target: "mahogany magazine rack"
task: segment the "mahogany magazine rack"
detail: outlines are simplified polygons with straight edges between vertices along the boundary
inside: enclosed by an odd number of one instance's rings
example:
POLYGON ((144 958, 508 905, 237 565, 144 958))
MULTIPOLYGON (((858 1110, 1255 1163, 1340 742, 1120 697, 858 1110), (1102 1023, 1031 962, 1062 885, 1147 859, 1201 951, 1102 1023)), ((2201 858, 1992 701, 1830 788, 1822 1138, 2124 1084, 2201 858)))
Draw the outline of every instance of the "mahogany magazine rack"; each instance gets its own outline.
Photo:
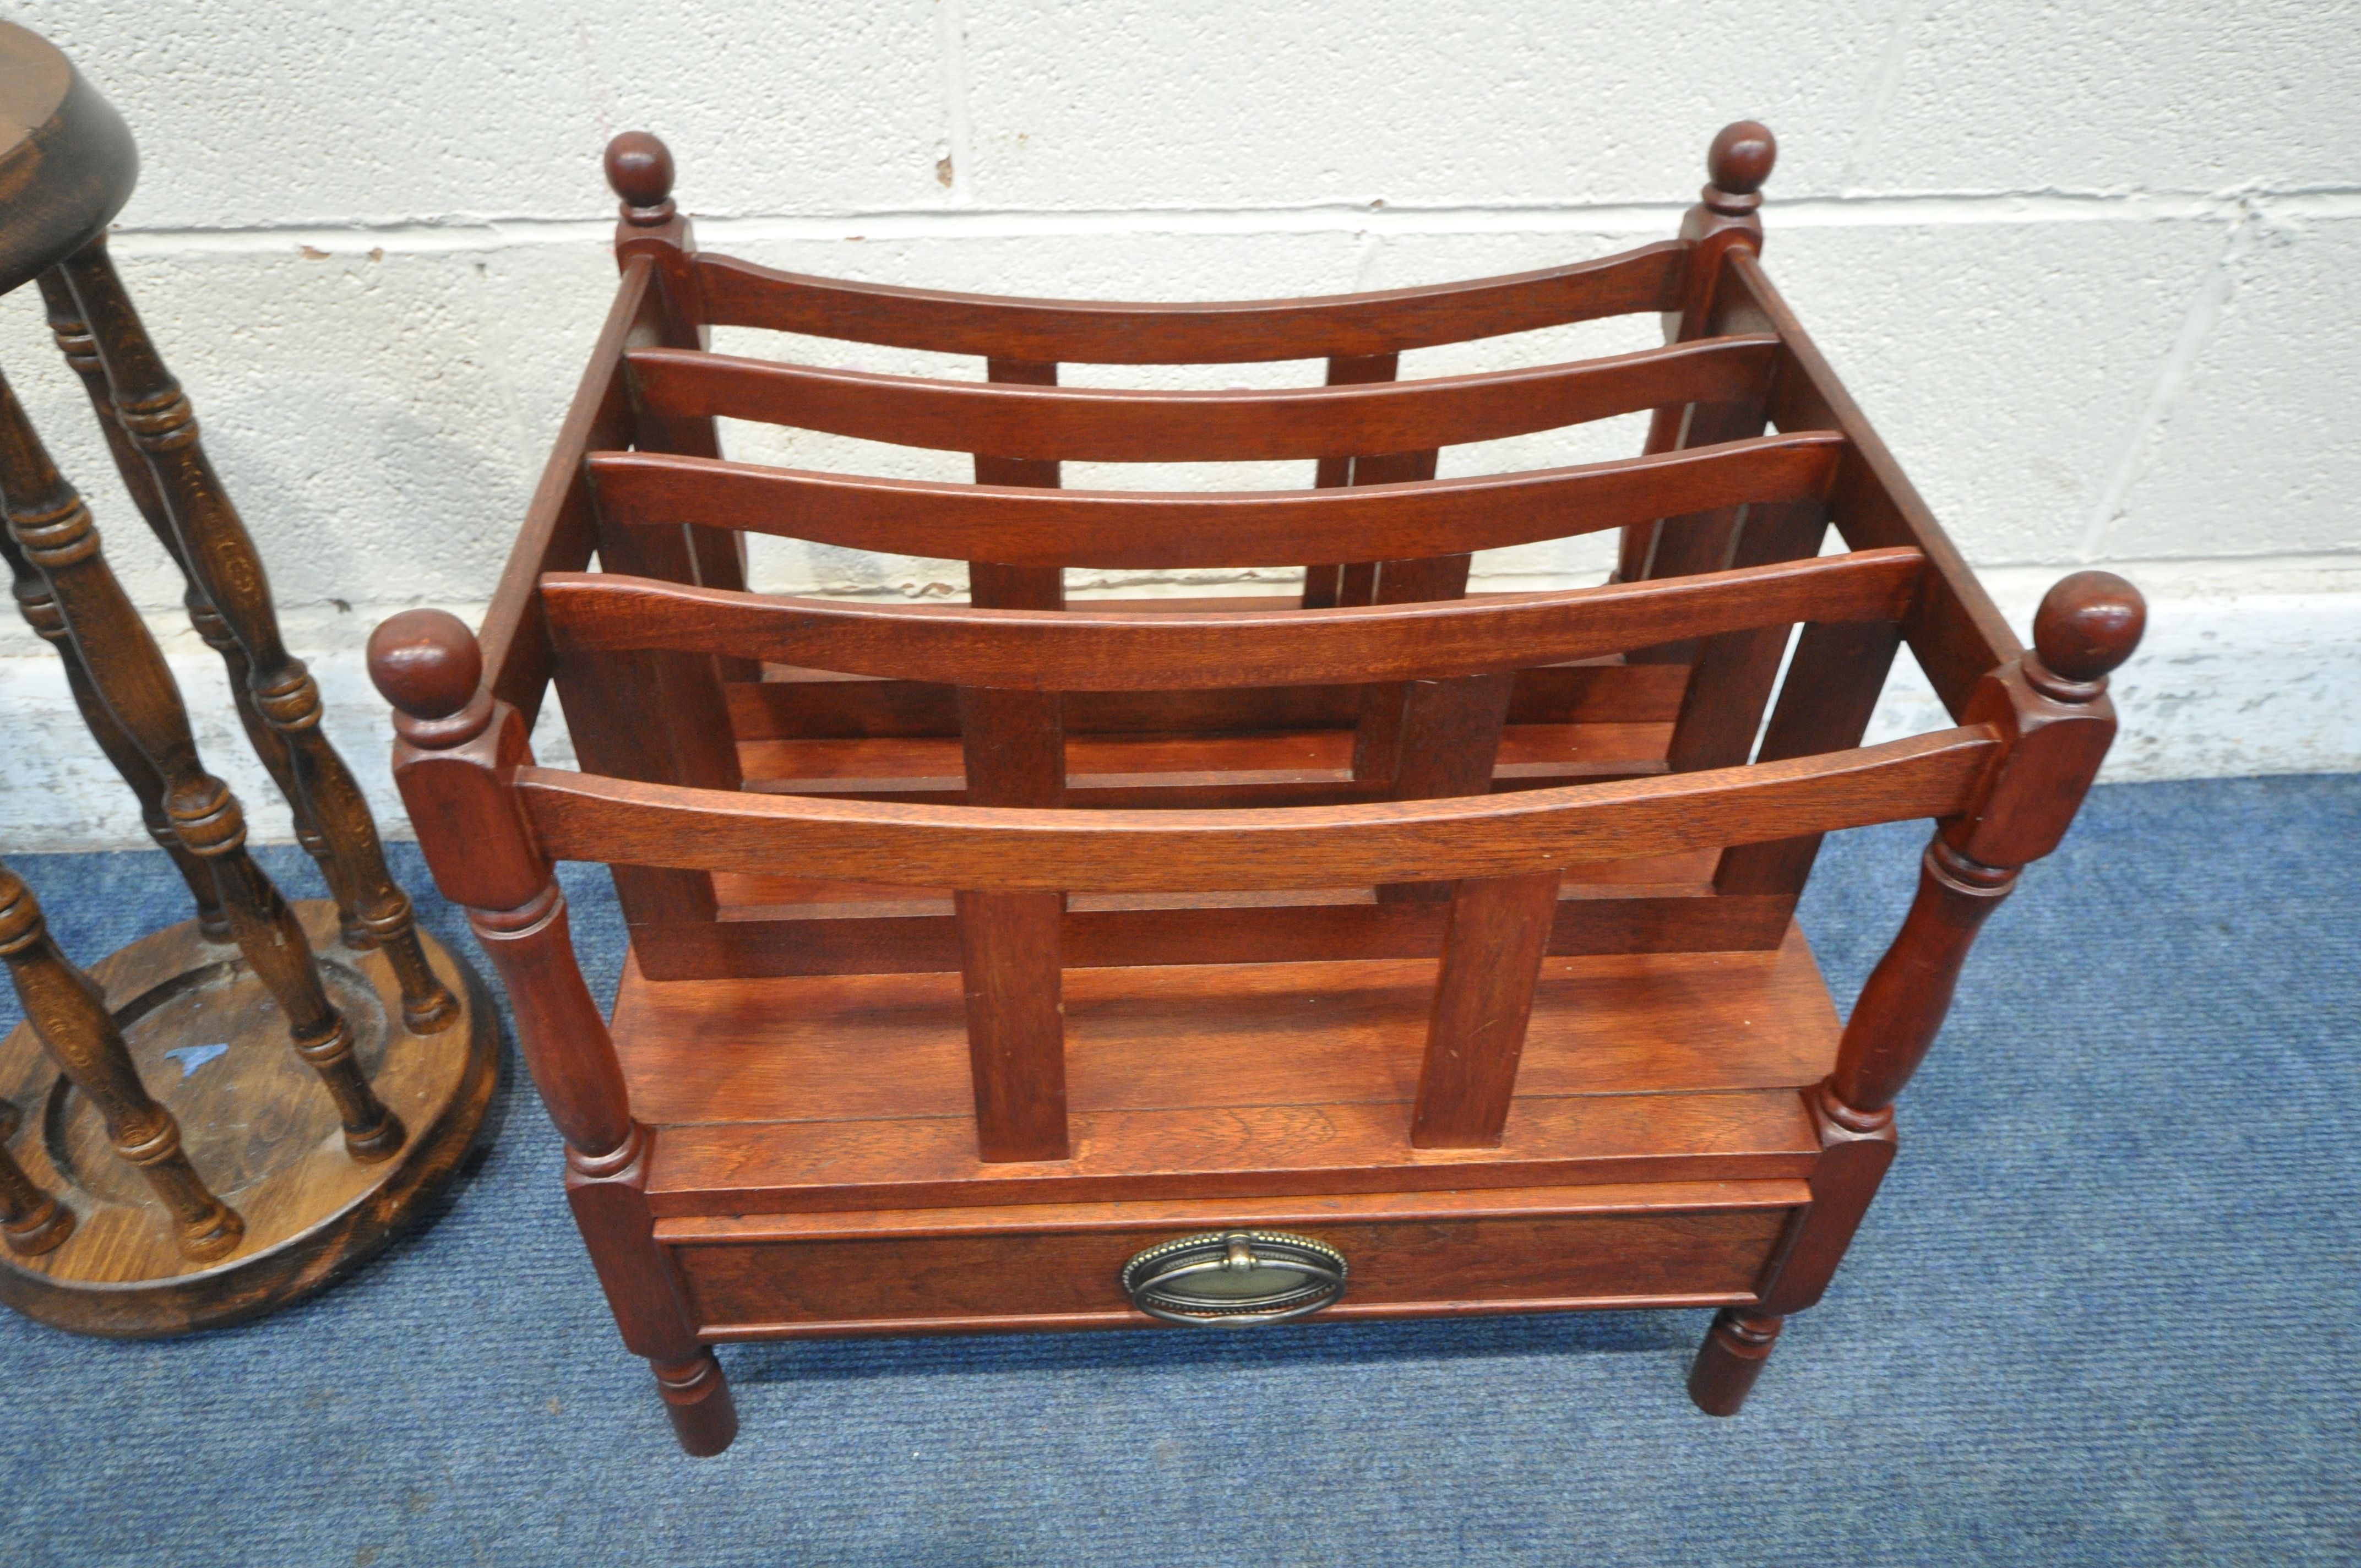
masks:
POLYGON ((568 1148, 567 1192, 628 1347, 650 1360, 685 1448, 718 1453, 737 1430, 714 1343, 798 1335, 1082 1328, 1644 1306, 1719 1308, 1689 1385, 1705 1410, 1735 1413, 1787 1315, 1818 1299, 1894 1152, 1893 1102, 1933 1038, 1979 923, 2067 828, 2115 729, 2104 678, 2135 647, 2144 611, 2130 584, 2085 572, 2051 591, 2026 652, 1763 273, 1757 192, 1774 158, 1769 132, 1742 122, 1716 139, 1704 198, 1671 241, 1547 271, 1372 294, 1238 304, 1121 304, 957 295, 790 275, 694 250, 662 143, 635 132, 609 146, 623 281, 479 636, 439 610, 411 611, 379 629, 371 670, 397 713, 396 773, 440 886, 470 917, 511 992, 524 1053, 568 1148), (1911 817, 1937 824, 1903 930, 1842 1025, 1793 915, 1824 832, 1911 817), (884 604, 746 592, 744 532, 972 562, 972 604, 884 604), (1664 347, 1573 364, 1398 382, 1402 351, 1638 312, 1665 316, 1664 347), (976 455, 972 485, 800 471, 722 460, 717 416, 976 455), (1437 479, 1437 448, 1653 411, 1642 455, 1584 466, 1437 479), (988 383, 872 374, 713 355, 707 329, 726 324, 979 356, 988 383), (1304 566, 1301 598, 1064 602, 1063 568, 1277 567, 1304 566), (1466 596, 1470 551, 1620 529, 1616 578, 1577 591, 1466 596), (553 861, 611 863, 631 946, 610 1022, 577 968, 553 861), (1187 392, 1061 389, 1056 367, 1325 359, 1326 387, 1187 392), (1060 490, 1059 462, 1313 462, 1309 488, 1252 491, 1060 490), (1863 747, 1872 705, 1906 641, 1956 726, 1863 747), (537 767, 525 738, 554 684, 582 771, 537 767))

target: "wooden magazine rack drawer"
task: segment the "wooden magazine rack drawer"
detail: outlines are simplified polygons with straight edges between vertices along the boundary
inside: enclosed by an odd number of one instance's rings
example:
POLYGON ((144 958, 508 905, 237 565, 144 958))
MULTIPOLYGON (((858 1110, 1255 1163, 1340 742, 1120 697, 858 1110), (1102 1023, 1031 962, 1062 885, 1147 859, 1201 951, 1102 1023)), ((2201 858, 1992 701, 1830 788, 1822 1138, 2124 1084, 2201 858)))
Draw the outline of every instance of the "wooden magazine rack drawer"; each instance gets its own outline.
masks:
POLYGON ((1749 1304, 1790 1220, 1809 1200, 1805 1183, 1789 1180, 1627 1188, 1600 1187, 1218 1203, 1124 1203, 992 1211, 948 1211, 658 1222, 656 1235, 674 1259, 700 1332, 713 1341, 807 1335, 1153 1326, 1154 1320, 1132 1306, 1117 1278, 1125 1261, 1147 1248, 1193 1233, 1247 1228, 1296 1232, 1343 1252, 1351 1267, 1345 1294, 1316 1318, 1387 1318, 1471 1310, 1749 1304))

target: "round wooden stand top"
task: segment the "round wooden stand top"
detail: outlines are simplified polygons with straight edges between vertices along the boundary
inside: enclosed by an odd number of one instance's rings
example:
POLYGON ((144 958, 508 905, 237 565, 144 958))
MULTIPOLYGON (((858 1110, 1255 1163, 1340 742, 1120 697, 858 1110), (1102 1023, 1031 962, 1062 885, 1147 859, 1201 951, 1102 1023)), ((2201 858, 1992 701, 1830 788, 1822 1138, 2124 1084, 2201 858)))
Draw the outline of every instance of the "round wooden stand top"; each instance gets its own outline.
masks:
POLYGON ((72 1332, 126 1337, 167 1335, 253 1318, 324 1287, 378 1252, 452 1180, 482 1128, 499 1073, 497 1017, 480 980, 428 935, 419 934, 434 969, 461 1001, 461 1015, 440 1032, 414 1036, 403 1025, 399 986, 383 954, 344 948, 334 904, 310 900, 295 905, 332 998, 351 1023, 359 1062, 411 1135, 395 1157, 364 1166, 347 1156, 335 1108, 315 1073, 294 1054, 280 1007, 232 946, 205 941, 192 920, 149 936, 93 967, 148 1091, 175 1115, 194 1169, 247 1222, 243 1244, 224 1261, 193 1264, 178 1252, 171 1225, 139 1173, 114 1152, 95 1107, 56 1069, 27 1024, 0 1045, 0 1135, 33 1179, 75 1213, 74 1233, 52 1252, 27 1258, 0 1250, 0 1303, 72 1332))
POLYGON ((96 236, 126 203, 136 184, 138 164, 136 146, 126 124, 54 46, 27 28, 0 21, 0 294, 14 290, 96 236))

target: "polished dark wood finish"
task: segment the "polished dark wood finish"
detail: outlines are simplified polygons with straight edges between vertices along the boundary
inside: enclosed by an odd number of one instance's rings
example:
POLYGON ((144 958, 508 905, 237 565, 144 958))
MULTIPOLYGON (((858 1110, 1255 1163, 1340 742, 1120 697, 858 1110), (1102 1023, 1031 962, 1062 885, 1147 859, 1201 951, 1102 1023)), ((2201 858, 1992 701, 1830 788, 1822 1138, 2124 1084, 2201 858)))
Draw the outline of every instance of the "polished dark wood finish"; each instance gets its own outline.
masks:
POLYGON ((1687 1386, 1691 1398, 1700 1409, 1712 1416, 1736 1416, 1762 1371, 1785 1320, 1782 1317, 1725 1306, 1716 1314, 1704 1344, 1693 1365, 1687 1386))
POLYGON ((1 290, 37 277, 54 338, 79 379, 136 508, 185 576, 192 623, 225 660, 246 732, 293 809, 299 838, 320 862, 336 904, 291 906, 248 856, 240 806, 202 765, 181 697, 157 644, 107 566, 88 510, 54 466, 15 397, 0 382, 0 541, 25 617, 58 651, 82 716, 188 882, 200 916, 147 937, 82 971, 59 949, 24 883, 0 867, 0 944, 27 1017, 0 1046, 0 1302, 71 1332, 145 1337, 237 1321, 308 1295, 356 1268, 420 1216, 459 1171, 484 1123, 499 1074, 498 1023, 482 987, 440 948, 411 931, 407 901, 389 880, 360 793, 320 737, 316 690, 279 642, 261 566, 198 445, 195 426, 104 255, 104 224, 132 187, 137 159, 124 126, 50 48, 17 28, 0 24, 1 290))
POLYGON ((354 917, 386 951, 403 981, 407 1020, 417 1033, 448 1026, 461 1015, 459 1000, 434 972, 417 936, 410 900, 389 873, 365 796, 322 729, 318 685, 280 640, 264 568, 238 513, 203 450, 192 409, 154 347, 101 242, 93 242, 60 264, 103 364, 122 425, 148 465, 192 578, 227 627, 247 663, 247 683, 264 721, 281 738, 295 792, 341 871, 336 883, 353 902, 354 917))
POLYGON ((1379 1320, 1438 1313, 1556 1310, 1645 1303, 1706 1305, 1746 1299, 1798 1196, 1794 1182, 1764 1181, 1279 1200, 1034 1206, 996 1214, 992 1228, 961 1223, 958 1211, 899 1211, 862 1216, 859 1232, 833 1230, 825 1222, 855 1217, 818 1214, 723 1222, 659 1222, 659 1235, 671 1236, 704 1333, 718 1340, 830 1335, 1150 1327, 1115 1283, 1123 1260, 1146 1247, 1193 1230, 1238 1225, 1311 1231, 1345 1252, 1353 1272, 1346 1296, 1321 1317, 1379 1320))
MULTIPOLYGON (((362 916, 345 868, 330 848, 297 784, 286 739, 269 725, 257 702, 247 656, 193 574, 150 466, 122 422, 96 345, 61 269, 50 268, 37 279, 56 344, 83 385, 118 473, 149 530, 181 570, 186 586, 184 600, 193 628, 224 662, 233 699, 247 740, 291 810, 298 840, 318 866, 340 909, 344 943, 357 949, 373 946, 378 938, 362 916)), ((107 723, 84 706, 84 718, 112 759, 115 753, 103 734, 107 723)), ((227 940, 227 930, 215 911, 210 926, 227 940)), ((199 895, 200 919, 207 919, 206 895, 199 895)))
POLYGON ((1656 779, 1386 806, 1302 807, 1274 820, 1258 812, 1164 810, 1038 813, 1009 808, 901 806, 854 800, 683 790, 536 768, 518 769, 515 784, 536 837, 556 859, 595 859, 610 852, 636 863, 786 874, 824 863, 838 878, 917 887, 1088 888, 1109 893, 1312 887, 1504 875, 1958 812, 2001 748, 1990 729, 1977 725, 1821 758, 1656 779))
POLYGON ((282 1022, 255 971, 184 921, 147 937, 89 967, 130 1063, 133 1085, 177 1124, 184 1157, 214 1197, 245 1224, 226 1255, 192 1256, 181 1224, 110 1133, 104 1102, 82 1088, 28 1022, 0 1042, 0 1101, 24 1110, 21 1126, 0 1125, 0 1144, 76 1221, 71 1236, 41 1255, 0 1255, 0 1302, 62 1330, 115 1337, 156 1337, 247 1321, 309 1296, 349 1276, 436 1207, 479 1143, 498 1082, 501 1048, 492 997, 438 944, 429 957, 469 1007, 463 1026, 416 1036, 402 1023, 400 987, 382 951, 343 948, 335 905, 321 899, 292 909, 377 1093, 411 1131, 392 1158, 364 1164, 346 1153, 335 1111, 309 1067, 286 1048, 282 1022))
POLYGON ((1554 871, 1519 876, 1464 880, 1453 885, 1449 920, 1410 1137, 1413 1146, 1423 1148, 1498 1146, 1510 1113, 1551 919, 1558 900, 1560 876, 1554 871))
POLYGON ((355 1058, 350 1025, 331 1002, 317 975, 308 941, 278 889, 247 853, 243 810, 225 784, 205 772, 196 751, 185 709, 160 651, 104 560, 89 510, 56 469, 11 389, 0 381, 0 493, 15 543, 43 581, 104 705, 163 782, 166 816, 184 850, 208 866, 238 947, 278 1000, 296 1052, 311 1064, 339 1109, 347 1149, 357 1160, 383 1160, 397 1153, 406 1135, 399 1118, 379 1101, 355 1058))
POLYGON ((690 1452, 712 1453, 733 1429, 711 1343, 803 1335, 1145 1326, 1116 1278, 1130 1254, 1197 1228, 1297 1227, 1352 1255, 1340 1318, 1646 1305, 1719 1309, 1690 1387, 1703 1409, 1734 1414, 1787 1317, 1819 1299, 1894 1154, 1892 1099, 1933 1040, 1975 926, 2019 867, 2055 847, 2113 732, 2102 685, 2137 630, 2129 585, 2082 579, 2060 588, 2025 653, 1759 268, 1771 135, 1744 122, 1716 139, 1704 196, 1672 243, 1520 277, 1323 300, 1170 305, 992 299, 781 274, 690 248, 662 144, 635 134, 612 149, 625 278, 477 644, 451 618, 415 612, 381 629, 374 673, 400 712, 397 770, 438 882, 499 942, 530 1060, 568 1146, 568 1193, 628 1345, 649 1359, 690 1452), (1937 823, 1927 888, 1844 1026, 1792 917, 1824 831, 1915 817, 1937 823), (748 593, 702 576, 697 537, 752 532, 968 563, 969 603, 871 603, 748 593), (787 470, 725 460, 680 430, 740 418, 973 456, 972 484, 787 470), (1401 381, 1404 350, 1635 311, 1667 316, 1664 348, 1579 364, 1401 381), (611 1021, 599 1018, 568 950, 547 864, 568 858, 613 865, 631 942, 611 1021), (1601 465, 1438 478, 1444 449, 1652 409, 1647 450, 1601 465), (980 377, 905 378, 710 354, 703 334, 719 323, 972 356, 980 377), (1617 580, 1561 594, 1469 595, 1472 553, 1612 528, 1626 531, 1617 580), (1323 386, 1200 393, 1060 386, 1060 366, 1325 359, 1323 386), (1309 460, 1302 488, 1074 491, 1060 464, 1309 460), (1297 568, 1301 592, 1200 599, 1067 598, 1065 569, 1297 568), (1932 672, 1957 727, 1863 747, 1878 689, 1905 641, 1932 672), (555 678, 584 771, 536 767, 523 728, 555 678))
MULTIPOLYGON (((1669 403, 1763 397, 1774 359, 1776 337, 1753 334, 1573 364, 1417 381, 1266 390, 1151 391, 1068 389, 1016 390, 1011 373, 982 385, 817 368, 701 353, 637 349, 627 359, 644 410, 660 417, 725 416, 923 448, 963 451, 986 442, 1001 461, 1180 462, 1351 457, 1337 449, 1369 442, 1400 455, 1556 429, 1669 403)), ((1018 486, 1046 481, 978 472, 978 483, 1018 486)), ((1356 476, 1356 483, 1400 482, 1356 476)))
POLYGON ((509 989, 525 1062, 566 1146, 566 1192, 628 1346, 650 1361, 683 1443, 693 1453, 718 1453, 735 1432, 734 1409, 711 1354, 699 1344, 654 1250, 644 1190, 649 1134, 633 1117, 608 1029, 573 958, 564 896, 516 806, 508 775, 532 758, 521 715, 483 688, 481 652, 466 626, 443 611, 419 610, 395 617, 378 628, 368 647, 372 678, 398 711, 394 776, 422 838, 478 846, 463 862, 435 861, 437 887, 469 912, 470 925, 509 989))
POLYGON ((10 568, 16 604, 27 623, 58 652, 79 712, 93 738, 135 795, 148 836, 171 857, 192 896, 201 927, 211 940, 231 941, 232 929, 209 866, 181 841, 165 809, 165 780, 107 705, 68 631, 66 621, 45 581, 6 531, 0 528, 0 554, 10 568))
POLYGON ((1409 612, 1377 613, 1368 608, 1178 613, 1138 608, 1027 610, 820 599, 702 590, 617 574, 548 574, 540 584, 543 612, 560 647, 598 652, 718 648, 751 660, 790 664, 821 663, 849 673, 916 681, 955 668, 968 689, 1066 692, 1170 690, 1343 682, 1356 674, 1400 681, 1496 674, 1503 721, 1515 671, 1612 653, 1626 646, 1767 626, 1781 631, 1806 616, 1822 624, 1892 621, 1916 591, 1921 558, 1912 550, 1883 550, 1747 568, 1675 580, 1422 604, 1409 612))
MULTIPOLYGON (((0 1244, 19 1256, 37 1256, 62 1244, 72 1233, 75 1223, 72 1213, 28 1177, 11 1154, 0 1143, 0 1244)), ((14 1132, 17 1115, 12 1105, 0 1119, 0 1130, 14 1132)))
POLYGON ((0 126, 0 208, 7 216, 0 225, 0 293, 11 292, 65 254, 101 234, 128 199, 137 182, 138 150, 122 118, 52 44, 21 26, 0 20, 0 104, 6 115, 0 126))
POLYGON ((1798 433, 1525 474, 1279 492, 1049 491, 803 472, 649 453, 598 453, 589 462, 602 516, 616 528, 653 533, 692 513, 726 527, 876 552, 941 554, 1020 565, 1141 568, 1289 565, 1291 549, 1380 552, 1387 560, 1444 557, 1613 529, 1667 504, 1695 509, 1821 498, 1836 475, 1845 442, 1827 433, 1798 433))
POLYGON ((212 1192, 189 1161, 176 1119, 147 1092, 98 986, 65 959, 49 932, 37 901, 14 872, 0 864, 0 959, 5 959, 26 1016, 60 1069, 98 1109, 116 1155, 139 1170, 173 1222, 175 1242, 185 1257, 205 1262, 218 1260, 236 1249, 245 1232, 244 1221, 212 1192))
POLYGON ((818 336, 1041 363, 1151 364, 1231 363, 1385 355, 1615 315, 1677 308, 1687 265, 1687 247, 1669 241, 1600 260, 1466 282, 1319 299, 1207 303, 1124 303, 1016 299, 928 291, 784 273, 729 258, 699 256, 697 286, 709 323, 752 326, 818 336))

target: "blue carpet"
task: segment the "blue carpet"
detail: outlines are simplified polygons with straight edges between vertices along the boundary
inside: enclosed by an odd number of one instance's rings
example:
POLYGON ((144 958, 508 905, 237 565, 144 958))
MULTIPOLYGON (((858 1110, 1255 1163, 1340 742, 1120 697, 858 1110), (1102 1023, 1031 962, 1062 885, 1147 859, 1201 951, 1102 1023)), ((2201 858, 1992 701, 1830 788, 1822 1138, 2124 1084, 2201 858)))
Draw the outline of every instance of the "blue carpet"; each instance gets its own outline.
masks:
MULTIPOLYGON (((505 1134, 440 1222, 349 1283, 262 1323, 175 1343, 104 1343, 0 1320, 0 1561, 29 1564, 998 1564, 2259 1563, 2347 1561, 2361 1553, 2361 933, 2350 866, 2361 836, 2361 775, 2110 787, 1986 930, 1943 1041, 1903 1103, 1905 1152, 1827 1301, 1793 1321, 1744 1416, 1719 1422, 1693 1411, 1681 1387, 1701 1311, 1284 1329, 1231 1336, 1179 1332, 724 1348, 745 1427, 729 1455, 702 1463, 678 1456, 642 1364, 622 1353, 559 1196, 556 1141, 520 1074, 505 1134)), ((1906 905, 1922 828, 1911 824, 1832 840, 1805 919, 1840 996, 1858 986, 1906 905)), ((177 910, 170 867, 154 853, 22 859, 70 952, 94 959, 177 910)), ((612 899, 600 873, 572 874, 577 932, 595 984, 611 990, 621 949, 612 899)), ((465 941, 406 849, 399 865, 445 941, 465 941)), ((291 887, 314 889, 297 854, 270 853, 291 887)))

